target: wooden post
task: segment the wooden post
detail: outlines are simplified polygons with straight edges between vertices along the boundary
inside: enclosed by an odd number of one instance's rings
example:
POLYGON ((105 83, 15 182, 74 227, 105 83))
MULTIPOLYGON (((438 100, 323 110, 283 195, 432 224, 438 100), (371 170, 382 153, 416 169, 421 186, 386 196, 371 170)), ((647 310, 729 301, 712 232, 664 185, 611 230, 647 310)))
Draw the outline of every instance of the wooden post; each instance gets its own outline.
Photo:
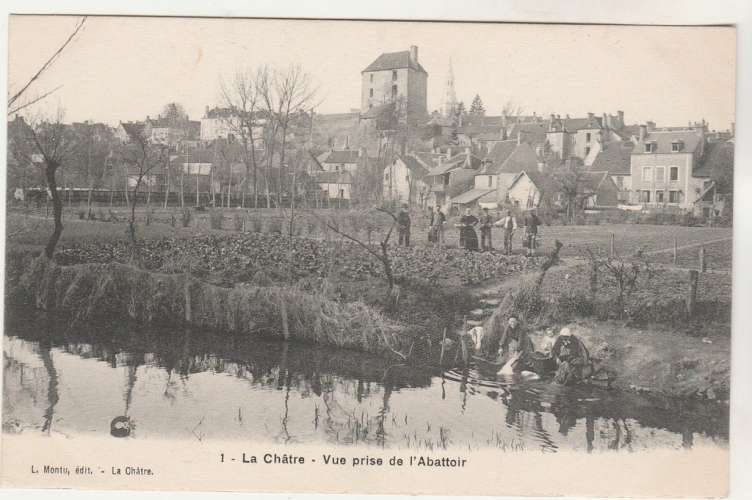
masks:
POLYGON ((612 232, 610 235, 610 256, 613 257, 615 252, 615 234, 612 232))
POLYGON ((690 319, 693 315, 695 310, 697 289, 699 272, 696 270, 689 270, 689 288, 686 303, 687 314, 690 319))
POLYGON ((678 262, 677 245, 677 240, 675 236, 673 239, 673 263, 675 266, 678 262))
POLYGON ((705 250, 704 246, 701 246, 699 250, 699 268, 700 272, 705 272, 706 268, 705 255, 705 250))
POLYGON ((442 366, 445 349, 445 343, 447 328, 445 327, 443 331, 442 342, 441 341, 440 361, 440 366, 442 366))

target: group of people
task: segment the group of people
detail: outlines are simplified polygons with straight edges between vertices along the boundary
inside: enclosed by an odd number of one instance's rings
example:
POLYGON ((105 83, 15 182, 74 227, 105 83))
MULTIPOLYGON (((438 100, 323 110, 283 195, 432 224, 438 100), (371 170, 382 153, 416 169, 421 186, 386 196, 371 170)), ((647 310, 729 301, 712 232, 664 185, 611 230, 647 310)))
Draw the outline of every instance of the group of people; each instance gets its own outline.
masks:
MULTIPOLYGON (((504 253, 508 255, 512 253, 513 245, 513 237, 519 226, 516 218, 511 210, 507 210, 505 216, 497 220, 491 215, 488 208, 483 208, 479 217, 473 215, 471 209, 467 208, 459 223, 460 231, 460 247, 469 250, 479 250, 478 238, 474 228, 480 225, 480 250, 485 251, 493 251, 492 228, 499 227, 503 232, 504 253)), ((537 247, 538 229, 540 225, 540 220, 535 211, 531 211, 525 219, 525 236, 523 245, 526 249, 526 254, 531 257, 537 247)))
MULTIPOLYGON (((468 207, 457 225, 460 229, 459 242, 459 247, 468 250, 493 251, 492 228, 499 227, 503 232, 503 238, 504 252, 508 255, 512 253, 513 245, 513 237, 519 226, 516 218, 511 210, 507 210, 505 216, 497 220, 492 216, 488 208, 483 208, 477 218, 468 207), (478 225, 480 230, 480 249, 478 236, 475 229, 478 225)), ((429 225, 428 240, 432 243, 444 244, 445 234, 446 216, 440 207, 429 208, 429 225)), ((524 221, 525 233, 523 243, 527 256, 532 256, 538 244, 538 232, 541 222, 534 210, 526 216, 524 221)), ((403 205, 397 216, 398 233, 399 245, 410 246, 410 234, 411 220, 407 205, 403 205)))
POLYGON ((542 342, 538 349, 515 316, 511 316, 508 320, 506 327, 501 335, 484 336, 477 347, 488 357, 502 364, 511 359, 516 359, 513 366, 513 372, 532 371, 540 375, 555 372, 554 380, 563 385, 571 385, 582 381, 593 375, 593 366, 589 352, 583 341, 571 332, 569 328, 562 328, 557 337, 552 329, 547 330, 542 342))

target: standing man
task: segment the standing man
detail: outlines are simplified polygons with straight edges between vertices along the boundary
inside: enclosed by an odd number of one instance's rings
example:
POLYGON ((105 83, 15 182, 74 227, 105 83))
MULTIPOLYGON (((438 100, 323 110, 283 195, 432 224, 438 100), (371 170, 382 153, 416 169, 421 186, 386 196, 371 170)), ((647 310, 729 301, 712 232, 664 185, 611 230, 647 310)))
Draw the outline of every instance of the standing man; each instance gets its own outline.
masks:
POLYGON ((432 207, 428 207, 429 222, 428 227, 428 239, 429 243, 435 243, 437 239, 436 236, 435 223, 436 215, 432 207))
POLYGON ((527 256, 534 256, 534 251, 537 247, 537 238, 538 228, 540 224, 540 220, 534 210, 530 212, 530 214, 526 221, 526 229, 527 251, 527 256))
POLYGON ((493 250, 492 237, 491 231, 493 224, 493 220, 489 212, 488 208, 483 208, 480 220, 481 244, 481 251, 489 251, 493 250))
POLYGON ((411 222, 407 204, 403 204, 401 209, 397 217, 398 228, 399 238, 399 245, 409 246, 410 234, 410 226, 411 222))
POLYGON ((439 206, 436 206, 436 213, 435 222, 437 229, 437 240, 440 245, 444 245, 444 226, 446 222, 446 217, 445 215, 439 206))
POLYGON ((501 226, 504 232, 504 247, 506 255, 510 255, 512 251, 512 239, 514 231, 517 229, 517 223, 515 218, 512 213, 511 209, 507 209, 506 216, 495 223, 495 225, 501 226))

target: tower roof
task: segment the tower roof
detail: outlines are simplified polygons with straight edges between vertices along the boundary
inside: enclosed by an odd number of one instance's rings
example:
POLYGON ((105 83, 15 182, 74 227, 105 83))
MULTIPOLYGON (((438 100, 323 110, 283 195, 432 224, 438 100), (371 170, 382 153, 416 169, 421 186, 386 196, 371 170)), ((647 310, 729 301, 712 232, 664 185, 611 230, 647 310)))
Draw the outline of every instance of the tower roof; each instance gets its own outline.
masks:
POLYGON ((426 70, 416 61, 410 57, 410 51, 399 51, 401 52, 383 53, 367 67, 362 72, 371 72, 407 68, 422 72, 427 74, 426 70))

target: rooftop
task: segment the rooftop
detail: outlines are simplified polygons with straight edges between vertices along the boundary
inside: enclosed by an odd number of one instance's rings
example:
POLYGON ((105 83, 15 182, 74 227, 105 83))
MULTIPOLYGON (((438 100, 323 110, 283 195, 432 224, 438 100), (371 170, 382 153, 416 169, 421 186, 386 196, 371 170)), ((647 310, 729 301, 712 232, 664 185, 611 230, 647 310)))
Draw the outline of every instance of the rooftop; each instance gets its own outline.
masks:
POLYGON ((362 72, 366 72, 383 71, 387 70, 407 68, 428 74, 419 62, 413 60, 410 56, 410 51, 399 51, 401 52, 383 53, 367 67, 362 72))

